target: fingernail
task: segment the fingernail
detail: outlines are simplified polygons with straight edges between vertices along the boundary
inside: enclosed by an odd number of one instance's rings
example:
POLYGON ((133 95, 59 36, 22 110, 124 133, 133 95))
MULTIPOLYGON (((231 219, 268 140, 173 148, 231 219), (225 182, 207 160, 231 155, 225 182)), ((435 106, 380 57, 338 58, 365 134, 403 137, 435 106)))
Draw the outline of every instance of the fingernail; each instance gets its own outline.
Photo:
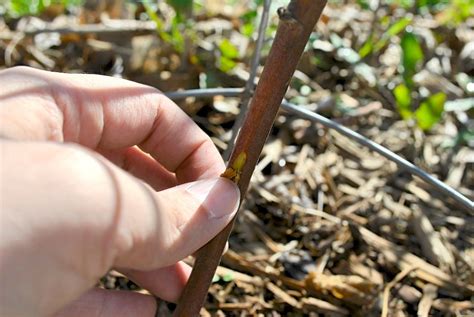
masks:
POLYGON ((191 194, 195 198, 207 209, 210 219, 220 218, 226 216, 234 214, 238 209, 240 197, 240 192, 237 186, 231 181, 224 178, 216 178, 214 179, 200 180, 187 184, 185 190, 191 194))

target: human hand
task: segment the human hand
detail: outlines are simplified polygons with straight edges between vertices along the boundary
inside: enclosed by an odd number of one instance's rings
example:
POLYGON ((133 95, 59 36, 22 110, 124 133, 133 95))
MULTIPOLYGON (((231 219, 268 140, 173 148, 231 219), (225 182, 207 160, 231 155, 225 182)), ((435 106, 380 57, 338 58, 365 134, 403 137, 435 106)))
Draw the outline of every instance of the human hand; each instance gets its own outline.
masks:
POLYGON ((232 182, 218 177, 224 169, 224 163, 209 137, 172 102, 155 89, 120 79, 94 75, 63 74, 18 67, 0 72, 0 246, 0 314, 6 316, 155 316, 156 303, 153 297, 135 293, 93 289, 94 284, 111 268, 115 268, 158 297, 171 301, 176 301, 190 273, 190 268, 180 261, 197 250, 225 227, 236 213, 240 192, 232 182))

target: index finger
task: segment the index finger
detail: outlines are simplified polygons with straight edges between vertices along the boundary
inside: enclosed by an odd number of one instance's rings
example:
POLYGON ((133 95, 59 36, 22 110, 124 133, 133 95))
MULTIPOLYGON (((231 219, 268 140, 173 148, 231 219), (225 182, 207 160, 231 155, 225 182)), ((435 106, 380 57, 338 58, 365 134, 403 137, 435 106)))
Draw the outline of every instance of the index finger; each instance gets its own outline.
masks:
MULTIPOLYGON (((151 155, 168 170, 175 173, 179 182, 184 182, 219 175, 224 169, 224 163, 212 140, 173 102, 156 89, 148 86, 117 78, 95 75, 54 73, 25 68, 17 68, 16 71, 24 75, 44 80, 43 94, 50 94, 62 114, 62 129, 64 141, 76 142, 94 149, 113 150, 137 145, 143 150, 151 155)), ((20 77, 16 75, 17 79, 21 81, 20 77)), ((9 79, 10 83, 15 80, 9 79)))

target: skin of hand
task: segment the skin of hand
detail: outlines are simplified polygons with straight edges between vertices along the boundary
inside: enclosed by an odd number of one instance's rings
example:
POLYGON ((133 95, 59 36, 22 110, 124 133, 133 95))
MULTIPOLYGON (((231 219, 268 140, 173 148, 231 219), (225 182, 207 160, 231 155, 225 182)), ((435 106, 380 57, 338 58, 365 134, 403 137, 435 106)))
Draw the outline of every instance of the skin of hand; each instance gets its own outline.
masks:
POLYGON ((209 137, 178 107, 156 89, 121 79, 95 75, 53 73, 24 67, 17 67, 0 71, 0 316, 154 316, 157 304, 153 296, 123 291, 102 290, 94 287, 100 277, 113 267, 156 296, 169 301, 177 301, 190 273, 190 268, 180 260, 196 251, 226 226, 236 213, 240 196, 238 189, 231 181, 218 177, 225 167, 220 155, 209 137))

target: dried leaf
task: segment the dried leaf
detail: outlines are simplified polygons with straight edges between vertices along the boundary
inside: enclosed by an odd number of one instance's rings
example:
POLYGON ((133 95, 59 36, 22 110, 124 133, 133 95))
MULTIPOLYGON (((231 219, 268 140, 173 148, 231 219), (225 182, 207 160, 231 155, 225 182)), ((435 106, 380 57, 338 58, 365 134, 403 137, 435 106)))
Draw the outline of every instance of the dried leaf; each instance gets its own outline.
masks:
POLYGON ((309 289, 317 292, 328 293, 332 295, 336 298, 346 302, 358 305, 369 305, 374 301, 376 292, 378 288, 376 284, 359 276, 353 275, 333 275, 319 274, 315 272, 311 272, 305 280, 305 284, 309 289))

